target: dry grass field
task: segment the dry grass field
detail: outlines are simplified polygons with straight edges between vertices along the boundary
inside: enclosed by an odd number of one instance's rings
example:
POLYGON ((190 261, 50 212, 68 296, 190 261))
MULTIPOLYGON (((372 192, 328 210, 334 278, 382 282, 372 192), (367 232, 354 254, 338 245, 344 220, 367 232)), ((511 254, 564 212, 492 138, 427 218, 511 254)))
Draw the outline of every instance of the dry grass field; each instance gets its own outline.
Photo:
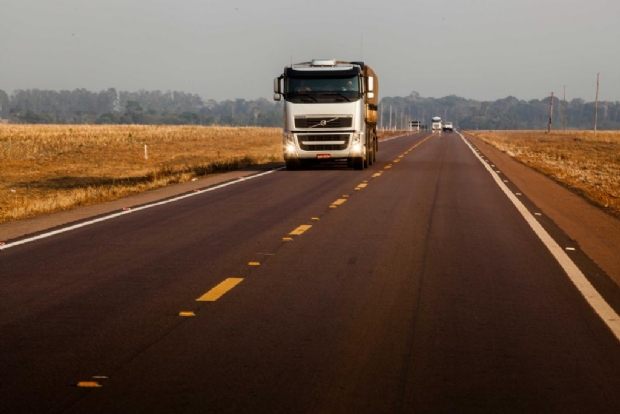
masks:
POLYGON ((110 200, 174 183, 187 181, 196 177, 252 165, 282 160, 281 128, 249 128, 182 126, 159 126, 27 125, 0 125, 0 223, 37 215, 110 200))
MULTIPOLYGON (((78 125, 0 125, 0 223, 112 200, 143 191, 189 180, 201 176, 259 164, 282 161, 281 128, 116 125, 112 126, 78 125)), ((403 132, 391 131, 380 134, 385 136, 398 135, 403 132)))
POLYGON ((620 132, 600 131, 596 135, 591 131, 573 131, 564 133, 559 131, 548 134, 543 131, 468 131, 468 133, 497 148, 524 164, 550 177, 616 217, 620 217, 620 132))

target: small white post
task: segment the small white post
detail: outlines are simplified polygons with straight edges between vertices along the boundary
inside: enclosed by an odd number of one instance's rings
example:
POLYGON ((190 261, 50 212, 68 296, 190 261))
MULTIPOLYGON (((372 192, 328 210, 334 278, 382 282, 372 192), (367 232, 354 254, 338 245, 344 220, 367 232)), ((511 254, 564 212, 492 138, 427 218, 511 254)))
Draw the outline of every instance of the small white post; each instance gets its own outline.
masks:
POLYGON ((144 144, 144 159, 147 160, 148 160, 148 153, 147 144, 144 144))

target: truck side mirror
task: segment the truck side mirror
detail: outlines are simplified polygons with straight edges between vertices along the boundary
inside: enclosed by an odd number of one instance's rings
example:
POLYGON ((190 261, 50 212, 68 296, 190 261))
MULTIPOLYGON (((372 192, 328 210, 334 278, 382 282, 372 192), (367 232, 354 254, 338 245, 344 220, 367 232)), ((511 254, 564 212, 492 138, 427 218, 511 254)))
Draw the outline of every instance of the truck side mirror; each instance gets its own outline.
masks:
POLYGON ((281 78, 279 77, 274 79, 274 93, 277 94, 281 94, 280 81, 281 78))
POLYGON ((280 101, 282 93, 281 92, 281 85, 280 81, 281 77, 278 77, 274 79, 274 101, 280 101))

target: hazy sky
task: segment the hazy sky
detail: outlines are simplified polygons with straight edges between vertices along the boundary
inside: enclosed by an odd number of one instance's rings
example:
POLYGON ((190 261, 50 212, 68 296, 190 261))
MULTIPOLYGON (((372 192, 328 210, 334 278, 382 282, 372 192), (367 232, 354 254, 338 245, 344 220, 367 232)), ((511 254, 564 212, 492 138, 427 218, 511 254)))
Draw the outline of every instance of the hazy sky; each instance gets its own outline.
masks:
POLYGON ((597 73, 601 73, 601 100, 620 101, 620 0, 612 0, 347 0, 0 0, 0 88, 9 94, 16 89, 85 89, 97 91, 113 87, 119 90, 175 90, 198 94, 207 100, 272 98, 273 80, 287 64, 318 58, 335 58, 341 60, 363 60, 373 67, 379 76, 382 96, 405 96, 414 90, 426 97, 440 97, 453 94, 476 100, 494 100, 511 96, 527 100, 544 98, 554 91, 561 99, 566 84, 568 100, 579 97, 591 102, 595 99, 597 73))

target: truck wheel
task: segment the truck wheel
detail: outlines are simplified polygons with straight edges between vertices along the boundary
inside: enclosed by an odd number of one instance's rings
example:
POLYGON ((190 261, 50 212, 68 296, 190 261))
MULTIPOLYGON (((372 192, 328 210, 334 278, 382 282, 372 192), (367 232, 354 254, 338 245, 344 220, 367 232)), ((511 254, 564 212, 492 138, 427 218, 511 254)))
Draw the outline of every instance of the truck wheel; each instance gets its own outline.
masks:
POLYGON ((285 161, 286 165, 286 169, 290 171, 292 170, 296 170, 297 168, 297 162, 294 160, 287 160, 285 161))
POLYGON ((365 166, 364 167, 365 162, 365 158, 361 157, 357 157, 359 158, 355 158, 353 162, 353 166, 355 170, 363 170, 365 166))
POLYGON ((375 134, 375 147, 373 153, 373 161, 377 162, 376 161, 376 155, 378 151, 378 138, 375 134))

